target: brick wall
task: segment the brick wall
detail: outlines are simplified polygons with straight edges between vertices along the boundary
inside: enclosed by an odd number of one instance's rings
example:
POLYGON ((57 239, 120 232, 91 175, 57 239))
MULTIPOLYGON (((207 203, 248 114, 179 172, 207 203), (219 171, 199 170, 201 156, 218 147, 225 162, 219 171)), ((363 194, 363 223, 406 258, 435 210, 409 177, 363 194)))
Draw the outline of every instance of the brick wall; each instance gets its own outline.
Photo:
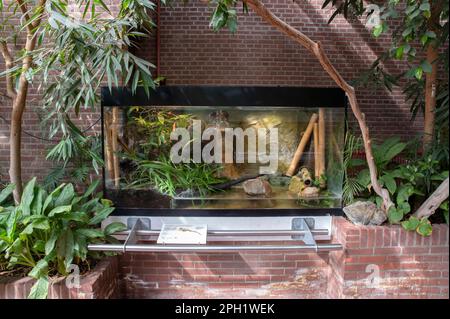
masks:
POLYGON ((433 234, 429 237, 423 237, 414 232, 408 232, 400 226, 355 226, 343 218, 334 218, 334 232, 336 237, 346 248, 344 252, 334 252, 330 254, 330 264, 331 272, 329 290, 331 297, 339 298, 449 298, 449 230, 447 225, 433 225, 433 234))
MULTIPOLYGON (((108 257, 101 261, 87 274, 80 278, 80 288, 68 288, 66 285, 66 279, 63 277, 52 279, 49 287, 48 298, 51 299, 103 299, 118 298, 120 295, 118 279, 118 261, 117 257, 108 257)), ((12 277, 0 277, 0 299, 26 299, 35 280, 29 277, 19 279, 12 277)))
MULTIPOLYGON (((167 78, 167 84, 230 85, 331 86, 335 85, 322 70, 320 66, 308 52, 265 23, 251 11, 248 15, 240 14, 238 32, 233 35, 224 30, 214 34, 208 27, 211 10, 201 1, 190 1, 185 4, 181 1, 176 1, 172 7, 161 8, 161 74, 167 78)), ((321 10, 322 0, 304 1, 264 0, 265 4, 282 18, 315 40, 321 41, 331 60, 347 80, 355 79, 386 47, 387 38, 374 41, 364 26, 364 21, 347 21, 340 16, 329 26, 327 22, 332 10, 321 10)), ((395 89, 391 94, 385 90, 358 89, 357 93, 363 110, 367 115, 367 120, 373 134, 380 137, 391 135, 400 135, 409 139, 421 130, 422 122, 420 118, 411 124, 409 110, 400 91, 395 89)), ((24 180, 36 175, 43 178, 51 164, 45 161, 45 149, 51 147, 51 143, 24 136, 23 144, 24 180)), ((0 119, 0 180, 7 180, 9 145, 8 123, 10 120, 10 101, 0 95, 0 115, 5 118, 6 122, 0 119)), ((39 109, 39 96, 36 92, 36 83, 30 92, 27 109, 24 116, 24 129, 35 135, 41 135, 36 113, 39 109)), ((154 37, 144 40, 137 54, 155 63, 155 45, 154 37)), ((84 114, 82 127, 86 128, 98 118, 98 113, 89 113, 84 114)), ((401 70, 404 66, 392 64, 387 67, 392 71, 401 70)), ((118 0, 108 0, 107 4, 115 4, 118 0)), ((3 69, 4 61, 0 57, 0 69, 3 69)), ((4 88, 4 77, 0 81, 0 87, 4 88)))
POLYGON ((448 254, 449 256, 448 239, 449 234, 447 225, 435 225, 431 237, 425 238, 413 232, 408 232, 397 226, 377 226, 367 227, 355 226, 342 217, 335 217, 333 223, 333 240, 343 244, 344 251, 327 253, 275 252, 263 253, 259 252, 231 253, 129 253, 120 257, 121 292, 123 297, 134 298, 303 298, 448 298, 449 294, 448 254))
POLYGON ((328 269, 328 254, 280 252, 247 252, 245 253, 184 253, 180 254, 162 253, 130 253, 120 257, 122 285, 122 295, 131 298, 300 298, 326 298, 327 277, 328 269))

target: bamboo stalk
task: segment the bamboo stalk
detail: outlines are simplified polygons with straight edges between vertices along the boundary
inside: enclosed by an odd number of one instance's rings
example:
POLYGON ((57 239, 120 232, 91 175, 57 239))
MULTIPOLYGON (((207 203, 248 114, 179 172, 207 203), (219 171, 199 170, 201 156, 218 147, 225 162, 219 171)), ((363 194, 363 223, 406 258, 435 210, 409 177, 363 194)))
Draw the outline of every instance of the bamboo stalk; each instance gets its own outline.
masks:
POLYGON ((310 139, 313 129, 318 117, 316 113, 314 113, 311 117, 308 125, 303 135, 289 167, 285 175, 290 176, 294 175, 294 174, 305 149, 306 145, 310 139))
POLYGON ((319 166, 318 177, 322 176, 325 172, 325 119, 325 112, 324 108, 319 108, 318 127, 318 146, 319 166))
POLYGON ((320 153, 319 146, 319 127, 317 123, 314 123, 313 131, 314 151, 314 163, 315 173, 315 177, 317 180, 320 176, 320 171, 321 167, 320 156, 319 151, 320 153))
POLYGON ((119 187, 120 177, 119 165, 118 146, 118 115, 119 109, 117 108, 113 108, 112 115, 112 121, 111 136, 112 144, 111 142, 112 148, 113 163, 114 177, 114 184, 117 189, 119 187))
POLYGON ((106 167, 108 175, 110 180, 114 180, 115 178, 113 167, 113 157, 111 135, 111 116, 110 112, 106 111, 104 115, 105 119, 105 147, 106 167))

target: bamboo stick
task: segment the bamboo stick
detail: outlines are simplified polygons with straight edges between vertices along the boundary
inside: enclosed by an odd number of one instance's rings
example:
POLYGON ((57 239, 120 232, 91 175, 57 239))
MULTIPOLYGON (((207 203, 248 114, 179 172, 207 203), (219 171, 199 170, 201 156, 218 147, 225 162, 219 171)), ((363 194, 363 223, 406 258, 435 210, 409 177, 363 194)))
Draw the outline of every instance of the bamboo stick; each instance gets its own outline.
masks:
POLYGON ((311 117, 308 125, 303 135, 289 167, 285 175, 290 176, 294 175, 296 169, 298 165, 305 148, 306 145, 310 139, 314 126, 314 123, 316 123, 318 115, 315 112, 311 117))
POLYGON ((322 176, 325 172, 325 161, 326 163, 325 154, 325 112, 324 108, 319 108, 318 127, 318 144, 319 162, 319 166, 318 177, 322 176))
POLYGON ((320 176, 321 163, 320 161, 321 155, 320 157, 319 142, 319 127, 317 123, 314 123, 313 132, 314 152, 314 169, 315 167, 314 175, 317 180, 320 176))
POLYGON ((119 186, 120 179, 119 162, 119 157, 117 153, 119 148, 118 147, 118 115, 119 109, 117 108, 113 108, 112 115, 112 121, 111 136, 112 144, 111 142, 112 150, 113 162, 114 180, 114 184, 117 189, 119 186))
POLYGON ((105 147, 106 167, 108 174, 110 180, 114 180, 115 178, 113 166, 113 154, 112 150, 111 131, 111 116, 110 112, 106 111, 104 115, 105 119, 105 147))

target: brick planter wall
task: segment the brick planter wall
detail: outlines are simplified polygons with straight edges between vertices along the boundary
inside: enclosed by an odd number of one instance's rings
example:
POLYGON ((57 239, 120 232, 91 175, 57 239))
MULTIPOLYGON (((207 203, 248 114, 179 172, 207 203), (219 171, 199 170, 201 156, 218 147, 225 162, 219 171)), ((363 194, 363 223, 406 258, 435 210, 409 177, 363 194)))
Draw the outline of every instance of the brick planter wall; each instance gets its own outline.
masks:
MULTIPOLYGON (((82 276, 80 282, 80 288, 67 288, 65 282, 65 278, 61 277, 54 280, 50 285, 48 299, 101 299, 116 298, 120 297, 118 281, 118 261, 117 257, 109 257, 99 262, 92 271, 87 274, 82 276)), ((18 279, 13 277, 0 278, 0 299, 26 299, 35 280, 29 277, 26 277, 18 279)))
POLYGON ((341 252, 323 253, 269 252, 221 253, 130 253, 119 257, 122 296, 129 298, 448 298, 448 225, 434 225, 432 237, 425 238, 413 232, 407 232, 399 226, 355 226, 342 217, 335 217, 333 224, 334 240, 343 244, 345 249, 341 252))
POLYGON ((345 246, 345 252, 334 252, 330 254, 330 273, 328 290, 330 297, 341 298, 448 298, 449 294, 449 230, 447 225, 433 225, 433 234, 429 237, 424 237, 414 232, 405 231, 401 226, 358 226, 354 225, 343 218, 334 218, 334 231, 336 239, 345 246))

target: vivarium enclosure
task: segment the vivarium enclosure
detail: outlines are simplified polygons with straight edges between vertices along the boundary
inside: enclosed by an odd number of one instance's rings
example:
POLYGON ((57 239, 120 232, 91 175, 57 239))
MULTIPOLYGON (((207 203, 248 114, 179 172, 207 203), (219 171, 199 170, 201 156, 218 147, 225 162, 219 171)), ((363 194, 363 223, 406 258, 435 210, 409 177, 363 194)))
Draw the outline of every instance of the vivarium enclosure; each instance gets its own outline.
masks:
POLYGON ((115 203, 118 213, 136 215, 182 212, 187 215, 227 213, 248 215, 257 214, 321 214, 340 211, 342 194, 343 166, 342 160, 345 130, 346 96, 339 88, 260 87, 219 87, 161 86, 147 93, 140 89, 133 93, 128 88, 103 88, 102 93, 102 126, 105 166, 105 195, 115 203))

